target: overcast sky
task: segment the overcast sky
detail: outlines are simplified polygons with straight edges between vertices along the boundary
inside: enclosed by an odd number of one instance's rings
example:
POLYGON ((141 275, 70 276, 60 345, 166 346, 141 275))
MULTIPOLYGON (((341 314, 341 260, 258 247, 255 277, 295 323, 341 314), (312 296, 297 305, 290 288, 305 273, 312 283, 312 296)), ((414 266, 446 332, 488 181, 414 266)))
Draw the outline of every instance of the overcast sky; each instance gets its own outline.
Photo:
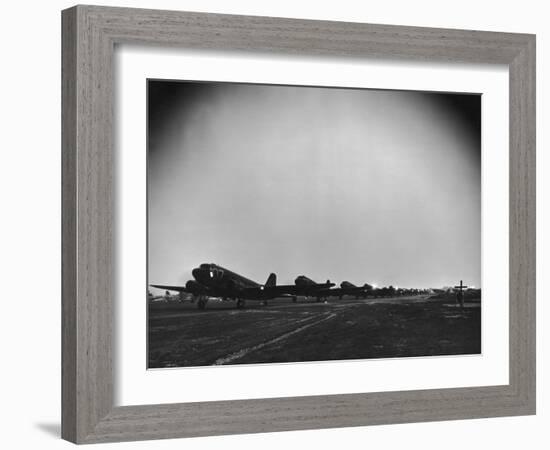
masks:
POLYGON ((480 96, 370 90, 213 83, 150 81, 148 116, 148 283, 182 284, 191 277, 191 270, 204 262, 214 262, 263 283, 271 271, 277 274, 279 283, 289 283, 302 273, 318 281, 366 283, 407 287, 435 287, 454 284, 463 279, 466 284, 480 286, 481 271, 480 96))

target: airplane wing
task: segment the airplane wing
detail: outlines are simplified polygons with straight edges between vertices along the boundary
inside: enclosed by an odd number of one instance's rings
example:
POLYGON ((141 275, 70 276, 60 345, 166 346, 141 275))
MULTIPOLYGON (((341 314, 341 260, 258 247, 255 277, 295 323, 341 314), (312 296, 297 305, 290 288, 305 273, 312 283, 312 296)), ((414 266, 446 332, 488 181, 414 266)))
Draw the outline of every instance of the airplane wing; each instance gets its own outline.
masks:
POLYGON ((288 294, 295 294, 296 286, 294 285, 276 285, 274 286, 267 286, 263 288, 264 292, 271 294, 281 294, 279 295, 288 294))
POLYGON ((280 285, 278 286, 265 286, 245 288, 239 289, 237 295, 241 296, 248 299, 261 299, 283 297, 293 297, 299 294, 298 288, 294 285, 280 285))
POLYGON ((191 292, 183 286, 157 285, 151 284, 150 286, 156 288, 170 291, 183 292, 191 292))
POLYGON ((281 285, 266 287, 265 286, 263 291, 271 295, 278 294, 276 295, 281 295, 285 294, 294 296, 307 295, 315 293, 329 288, 335 284, 329 282, 329 283, 318 284, 314 285, 281 285))

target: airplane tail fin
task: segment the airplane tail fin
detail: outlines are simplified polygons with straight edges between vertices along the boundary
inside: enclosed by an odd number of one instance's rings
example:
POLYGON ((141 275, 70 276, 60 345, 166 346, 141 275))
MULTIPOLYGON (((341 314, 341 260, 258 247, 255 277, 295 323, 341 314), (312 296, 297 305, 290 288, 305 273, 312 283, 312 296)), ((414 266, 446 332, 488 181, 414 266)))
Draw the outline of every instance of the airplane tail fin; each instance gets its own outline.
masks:
POLYGON ((265 284, 265 287, 271 287, 276 286, 276 275, 275 273, 271 273, 268 278, 265 284))

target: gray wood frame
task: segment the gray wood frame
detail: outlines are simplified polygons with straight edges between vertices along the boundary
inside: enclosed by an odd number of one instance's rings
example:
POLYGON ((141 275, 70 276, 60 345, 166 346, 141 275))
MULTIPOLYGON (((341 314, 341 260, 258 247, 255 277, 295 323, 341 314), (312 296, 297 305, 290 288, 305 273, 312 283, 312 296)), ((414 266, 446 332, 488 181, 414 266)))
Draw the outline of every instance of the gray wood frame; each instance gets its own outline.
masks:
POLYGON ((533 35, 335 22, 87 6, 76 6, 62 12, 62 234, 62 438, 82 443, 265 432, 394 423, 535 414, 535 39, 533 35), (504 64, 509 66, 510 94, 510 379, 508 385, 497 386, 279 398, 272 399, 113 407, 112 339, 113 335, 113 263, 112 258, 113 192, 113 50, 116 43, 138 43, 191 48, 293 53, 299 55, 401 58, 420 60, 504 64))

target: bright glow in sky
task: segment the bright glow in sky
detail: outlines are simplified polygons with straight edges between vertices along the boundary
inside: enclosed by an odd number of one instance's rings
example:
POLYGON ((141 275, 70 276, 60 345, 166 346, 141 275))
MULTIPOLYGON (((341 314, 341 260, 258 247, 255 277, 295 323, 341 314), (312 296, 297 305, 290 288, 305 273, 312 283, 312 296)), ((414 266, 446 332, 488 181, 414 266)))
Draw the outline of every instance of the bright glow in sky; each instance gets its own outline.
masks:
POLYGON ((148 227, 149 283, 183 284, 200 263, 214 262, 263 283, 271 271, 277 274, 279 283, 291 283, 297 275, 304 274, 317 281, 364 283, 410 287, 437 287, 456 284, 462 278, 467 285, 481 285, 481 181, 480 96, 370 90, 318 88, 219 83, 149 82, 148 227))

